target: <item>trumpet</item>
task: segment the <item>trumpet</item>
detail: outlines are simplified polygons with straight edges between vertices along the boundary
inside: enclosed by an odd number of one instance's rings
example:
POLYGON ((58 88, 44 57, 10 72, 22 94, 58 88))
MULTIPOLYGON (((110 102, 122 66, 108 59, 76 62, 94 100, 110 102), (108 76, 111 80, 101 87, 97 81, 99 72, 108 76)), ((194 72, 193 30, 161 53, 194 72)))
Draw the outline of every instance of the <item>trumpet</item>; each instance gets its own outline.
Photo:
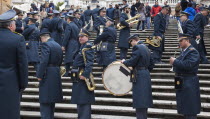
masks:
MULTIPOLYGON (((130 24, 131 23, 136 24, 140 21, 139 20, 135 20, 141 16, 142 15, 138 14, 137 15, 125 21, 130 24)), ((123 25, 119 23, 117 25, 117 29, 120 30, 126 27, 126 26, 123 25)))
POLYGON ((152 38, 150 37, 146 38, 145 42, 143 42, 151 45, 154 47, 160 47, 162 39, 163 38, 158 38, 154 36, 152 38))

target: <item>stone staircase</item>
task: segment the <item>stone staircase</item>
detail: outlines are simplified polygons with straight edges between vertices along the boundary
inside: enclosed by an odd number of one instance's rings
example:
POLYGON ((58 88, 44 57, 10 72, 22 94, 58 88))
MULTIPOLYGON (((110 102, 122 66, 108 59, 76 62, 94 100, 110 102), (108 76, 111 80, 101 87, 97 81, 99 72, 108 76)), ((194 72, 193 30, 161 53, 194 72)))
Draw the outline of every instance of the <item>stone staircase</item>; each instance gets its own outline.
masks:
MULTIPOLYGON (((167 64, 157 64, 154 69, 151 73, 152 81, 152 93, 153 97, 154 107, 149 109, 148 112, 149 119, 183 119, 183 117, 177 114, 176 107, 176 102, 174 85, 174 73, 169 71, 172 68, 169 64, 169 57, 174 55, 175 51, 177 52, 177 57, 179 54, 179 50, 177 47, 178 44, 177 39, 177 31, 176 24, 171 21, 171 24, 166 32, 165 51, 163 55, 162 61, 167 64)), ((92 107, 92 119, 135 119, 135 110, 131 107, 132 103, 132 92, 125 96, 118 97, 113 96, 106 91, 103 86, 101 76, 102 72, 103 72, 102 68, 95 63, 94 62, 93 73, 95 77, 95 82, 97 87, 95 91, 96 99, 96 103, 92 107)), ((24 119, 36 119, 40 118, 40 106, 38 100, 39 99, 38 94, 39 91, 37 86, 38 82, 35 76, 35 71, 33 67, 29 65, 29 84, 27 89, 23 93, 21 104, 21 117, 24 119)), ((76 105, 70 104, 71 95, 72 91, 72 83, 70 77, 63 77, 62 80, 64 99, 62 103, 56 104, 55 115, 55 119, 77 119, 76 105)), ((201 64, 199 68, 200 87, 201 91, 202 107, 201 112, 198 116, 198 119, 210 119, 210 64, 201 64)), ((139 31, 132 29, 130 34, 139 33, 141 39, 145 39, 149 36, 152 36, 153 30, 139 31)), ((210 29, 205 29, 205 35, 207 36, 205 40, 208 54, 210 54, 210 37, 208 37, 210 33, 210 29)), ((96 33, 92 33, 91 40, 92 42, 96 37, 96 33)), ((116 46, 116 51, 117 59, 119 59, 119 50, 116 46)), ((131 53, 131 49, 129 49, 128 58, 130 57, 131 53)), ((210 60, 210 55, 208 55, 208 59, 210 60)))

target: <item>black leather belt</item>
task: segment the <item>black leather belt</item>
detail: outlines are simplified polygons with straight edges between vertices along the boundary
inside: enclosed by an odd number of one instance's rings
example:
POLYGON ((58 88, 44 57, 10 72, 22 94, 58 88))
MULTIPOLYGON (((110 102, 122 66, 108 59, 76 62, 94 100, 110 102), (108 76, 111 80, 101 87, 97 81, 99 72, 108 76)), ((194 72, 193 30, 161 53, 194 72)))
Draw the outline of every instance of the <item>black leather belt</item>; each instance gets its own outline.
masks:
POLYGON ((48 64, 48 67, 58 67, 60 65, 56 64, 48 64))
POLYGON ((179 76, 196 76, 198 74, 194 73, 177 73, 174 75, 179 76))
POLYGON ((145 70, 149 68, 146 67, 135 67, 136 70, 145 70))

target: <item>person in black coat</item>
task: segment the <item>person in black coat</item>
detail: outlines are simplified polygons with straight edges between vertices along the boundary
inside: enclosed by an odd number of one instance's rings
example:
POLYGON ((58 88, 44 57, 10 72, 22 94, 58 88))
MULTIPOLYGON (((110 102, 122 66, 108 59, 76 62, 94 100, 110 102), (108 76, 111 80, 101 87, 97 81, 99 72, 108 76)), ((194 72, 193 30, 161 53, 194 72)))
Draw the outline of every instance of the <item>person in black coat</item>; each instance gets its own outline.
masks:
POLYGON ((28 12, 27 15, 27 17, 23 19, 24 24, 24 28, 26 28, 27 24, 28 26, 29 18, 32 18, 31 12, 28 12))
POLYGON ((180 47, 182 48, 182 52, 181 52, 179 57, 177 58, 171 57, 170 59, 170 63, 173 67, 173 71, 175 72, 175 83, 176 95, 177 109, 178 113, 184 115, 186 119, 197 119, 196 115, 200 113, 201 107, 200 88, 199 83, 199 79, 197 75, 198 71, 200 58, 199 53, 190 43, 190 38, 191 36, 184 34, 180 34, 178 39, 180 47))
POLYGON ((114 29, 114 25, 113 21, 107 21, 106 26, 104 29, 103 33, 97 37, 95 41, 94 40, 94 44, 98 44, 101 43, 101 47, 98 53, 97 60, 98 64, 102 66, 103 66, 104 69, 111 63, 116 60, 115 45, 115 44, 117 37, 117 33, 115 27, 114 29))
POLYGON ((197 50, 198 50, 198 48, 197 44, 195 40, 195 27, 194 22, 188 19, 189 14, 186 12, 181 12, 180 16, 181 26, 184 34, 187 34, 191 36, 191 38, 190 42, 193 47, 197 50))
POLYGON ((0 44, 0 75, 0 106, 0 113, 1 119, 19 119, 20 117, 20 110, 21 92, 27 87, 28 83, 28 67, 25 44, 25 40, 23 36, 21 34, 17 33, 12 33, 15 32, 15 23, 14 18, 16 14, 15 10, 10 10, 0 15, 0 37, 1 35, 0 44))
POLYGON ((68 23, 65 30, 63 43, 62 44, 62 50, 65 51, 65 56, 64 61, 66 69, 66 74, 63 76, 68 76, 70 69, 71 64, 72 66, 73 60, 76 54, 79 49, 78 35, 80 31, 76 24, 72 21, 76 18, 72 15, 68 15, 67 17, 67 21, 68 23))
POLYGON ((133 25, 131 22, 130 24, 125 21, 128 20, 130 17, 130 9, 127 4, 125 7, 124 5, 123 12, 121 14, 120 19, 120 23, 121 25, 126 26, 126 27, 120 30, 119 38, 118 47, 119 49, 120 47, 120 59, 126 59, 127 55, 128 48, 130 47, 129 42, 128 44, 127 39, 130 35, 130 27, 134 26, 133 25))
POLYGON ((88 24, 87 28, 86 28, 88 30, 90 29, 90 23, 91 21, 90 21, 91 20, 91 16, 92 16, 92 10, 90 9, 90 6, 87 6, 87 10, 84 11, 85 20, 86 24, 88 24), (89 24, 88 24, 89 23, 89 24))
POLYGON ((38 69, 39 57, 38 49, 39 45, 39 33, 40 33, 38 29, 35 24, 36 20, 37 19, 31 18, 29 18, 29 24, 27 28, 25 29, 24 30, 22 34, 25 37, 26 41, 26 49, 27 53, 28 63, 34 65, 35 70, 37 70, 38 69))
POLYGON ((99 12, 99 16, 96 17, 93 25, 95 29, 97 32, 97 37, 99 35, 100 31, 100 26, 103 26, 104 27, 106 23, 106 21, 107 21, 105 17, 106 15, 106 10, 104 7, 100 9, 99 12))
POLYGON ((59 44, 62 45, 62 34, 64 30, 63 27, 63 21, 59 16, 59 12, 57 10, 53 10, 54 16, 51 20, 51 23, 49 27, 51 33, 51 37, 59 44))
POLYGON ((200 56, 200 61, 201 59, 200 63, 205 64, 209 64, 209 62, 206 56, 207 54, 205 46, 205 43, 203 38, 204 36, 204 28, 206 25, 206 17, 209 13, 209 10, 208 9, 204 9, 199 13, 195 15, 197 16, 195 16, 193 21, 195 26, 195 31, 196 31, 195 33, 196 39, 200 39, 198 43, 198 49, 200 56))
POLYGON ((128 60, 122 60, 122 63, 126 65, 126 66, 130 66, 133 67, 133 74, 135 78, 131 80, 133 84, 133 90, 132 88, 133 94, 133 109, 134 107, 136 109, 136 113, 137 119, 147 119, 147 109, 153 106, 152 89, 151 85, 153 84, 151 82, 150 71, 153 69, 154 65, 151 55, 151 53, 147 46, 142 42, 144 41, 140 41, 139 37, 136 33, 135 35, 131 36, 128 38, 129 40, 128 42, 132 45, 133 49, 132 50, 132 55, 130 59, 128 60))
POLYGON ((36 23, 35 24, 38 29, 40 24, 39 22, 38 22, 40 18, 40 16, 38 12, 37 11, 33 11, 32 13, 31 11, 32 18, 36 19, 36 23))
POLYGON ((62 63, 63 54, 62 51, 61 46, 51 38, 50 37, 50 33, 48 32, 44 32, 40 34, 40 38, 42 43, 41 46, 41 56, 39 69, 37 73, 37 77, 39 82, 39 98, 40 106, 41 118, 46 119, 54 119, 55 102, 56 103, 60 102, 63 100, 62 87, 60 71, 60 67, 62 63))
POLYGON ((75 78, 73 74, 71 78, 76 80, 73 80, 73 84, 72 90, 71 103, 73 104, 77 104, 77 107, 78 119, 91 119, 91 104, 95 102, 95 98, 94 91, 92 91, 88 90, 86 82, 84 81, 86 78, 90 78, 90 75, 92 71, 92 67, 94 62, 94 49, 91 48, 93 46, 89 39, 90 34, 84 29, 83 28, 79 34, 79 41, 81 45, 78 53, 77 53, 73 63, 73 70, 78 70, 79 68, 79 72, 78 72, 76 77, 75 78), (85 48, 90 48, 90 49, 84 52, 86 53, 84 54, 86 58, 84 59, 82 52, 82 50, 85 48), (80 76, 79 73, 82 69, 83 71, 83 72, 80 76), (78 75, 79 77, 79 78, 77 77, 78 75))
POLYGON ((23 15, 24 14, 20 13, 19 12, 18 17, 16 20, 16 30, 14 30, 18 33, 22 34, 24 28, 23 23, 23 15))
POLYGON ((164 62, 161 62, 162 54, 164 50, 164 45, 165 39, 164 35, 166 28, 166 22, 165 15, 168 14, 169 8, 165 6, 163 6, 161 12, 157 14, 154 18, 154 34, 153 34, 156 38, 161 39, 162 39, 161 42, 160 47, 155 47, 151 45, 149 45, 149 48, 153 51, 152 56, 154 60, 155 63, 159 63, 161 64, 164 62))

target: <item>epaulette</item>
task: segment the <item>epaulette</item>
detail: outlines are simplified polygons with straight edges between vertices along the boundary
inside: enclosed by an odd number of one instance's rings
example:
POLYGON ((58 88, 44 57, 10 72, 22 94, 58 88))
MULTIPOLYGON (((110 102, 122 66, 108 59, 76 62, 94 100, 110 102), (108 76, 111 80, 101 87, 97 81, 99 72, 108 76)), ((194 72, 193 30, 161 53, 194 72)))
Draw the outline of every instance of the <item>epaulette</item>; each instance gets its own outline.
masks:
POLYGON ((22 36, 23 35, 17 32, 12 32, 18 35, 22 36))
POLYGON ((85 47, 87 48, 91 48, 93 44, 91 42, 87 42, 85 47))
POLYGON ((189 50, 195 50, 195 48, 189 48, 189 50))

